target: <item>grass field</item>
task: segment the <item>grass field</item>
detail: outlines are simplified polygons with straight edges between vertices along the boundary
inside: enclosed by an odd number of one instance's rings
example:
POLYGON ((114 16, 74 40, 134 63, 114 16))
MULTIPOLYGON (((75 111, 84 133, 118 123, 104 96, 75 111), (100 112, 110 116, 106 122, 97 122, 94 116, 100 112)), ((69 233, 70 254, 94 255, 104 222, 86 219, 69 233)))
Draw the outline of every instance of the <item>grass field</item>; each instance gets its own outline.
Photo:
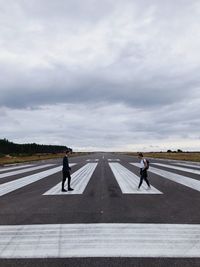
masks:
MULTIPOLYGON (((150 158, 154 158, 171 159, 178 160, 189 161, 200 162, 200 152, 185 152, 177 153, 179 152, 174 153, 174 152, 169 153, 165 152, 149 152, 147 153, 143 153, 145 157, 150 158)), ((124 154, 133 156, 137 156, 137 153, 131 153, 127 152, 129 153, 124 153, 124 154)))
MULTIPOLYGON (((0 157, 0 165, 12 164, 16 163, 20 163, 32 161, 36 161, 50 159, 61 158, 63 157, 63 153, 59 153, 61 154, 38 154, 29 156, 25 155, 10 156, 0 157)), ((149 153, 144 153, 144 156, 148 158, 155 158, 170 159, 188 161, 200 162, 200 152, 189 152, 185 153, 185 152, 180 153, 176 152, 176 153, 156 152, 147 152, 149 153)), ((90 154, 90 152, 76 152, 72 154, 71 153, 70 157, 74 157, 84 155, 90 154)), ((121 154, 124 154, 132 156, 137 156, 137 152, 124 152, 121 154)))
MULTIPOLYGON (((29 155, 31 156, 24 155, 8 156, 0 157, 0 165, 12 164, 16 163, 20 163, 32 161, 36 161, 50 159, 62 158, 64 155, 63 153, 55 154, 48 154, 44 153, 46 154, 41 154, 29 155)), ((69 156, 72 157, 84 155, 89 154, 90 153, 82 152, 75 152, 69 156)))

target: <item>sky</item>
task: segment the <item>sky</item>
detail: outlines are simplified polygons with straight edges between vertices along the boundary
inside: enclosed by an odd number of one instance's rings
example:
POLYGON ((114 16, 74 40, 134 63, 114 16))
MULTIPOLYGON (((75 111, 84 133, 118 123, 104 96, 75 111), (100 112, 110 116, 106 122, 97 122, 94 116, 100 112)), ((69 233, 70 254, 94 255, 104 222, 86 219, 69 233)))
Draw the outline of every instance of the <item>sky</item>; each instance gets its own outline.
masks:
POLYGON ((200 151, 200 33, 199 29, 200 21, 200 0, 170 0, 166 1, 154 0, 33 0, 0 0, 0 138, 4 138, 17 143, 31 143, 63 145, 71 147, 76 151, 161 151, 181 149, 185 151, 200 151))

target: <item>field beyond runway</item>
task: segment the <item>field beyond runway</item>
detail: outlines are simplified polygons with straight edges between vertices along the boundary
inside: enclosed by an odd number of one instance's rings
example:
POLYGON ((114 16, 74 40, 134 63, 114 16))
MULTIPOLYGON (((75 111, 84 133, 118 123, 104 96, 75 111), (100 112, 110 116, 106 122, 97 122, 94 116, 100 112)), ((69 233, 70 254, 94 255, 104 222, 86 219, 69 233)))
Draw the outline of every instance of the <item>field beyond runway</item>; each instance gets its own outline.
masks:
POLYGON ((149 267, 153 266, 166 267, 196 267, 200 265, 200 164, 154 159, 150 159, 149 179, 152 187, 149 191, 145 182, 138 192, 137 187, 139 180, 138 158, 119 154, 97 153, 69 159, 72 169, 72 186, 74 191, 65 193, 61 192, 61 178, 62 160, 54 159, 0 168, 0 267, 15 266, 47 267, 72 266, 123 266, 149 267))

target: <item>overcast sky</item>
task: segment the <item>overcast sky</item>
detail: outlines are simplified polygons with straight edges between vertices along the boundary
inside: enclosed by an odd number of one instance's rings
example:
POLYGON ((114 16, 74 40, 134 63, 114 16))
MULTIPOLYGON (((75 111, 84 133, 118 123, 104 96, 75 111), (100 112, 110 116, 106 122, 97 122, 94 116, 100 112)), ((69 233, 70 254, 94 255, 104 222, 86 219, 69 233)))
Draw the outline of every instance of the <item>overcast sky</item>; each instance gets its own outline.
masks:
POLYGON ((8 0, 0 0, 0 123, 1 127, 0 138, 5 138, 18 143, 34 142, 38 143, 66 145, 71 147, 75 150, 134 151, 164 151, 168 149, 200 150, 200 26, 200 0, 170 0, 166 1, 154 0, 8 0))

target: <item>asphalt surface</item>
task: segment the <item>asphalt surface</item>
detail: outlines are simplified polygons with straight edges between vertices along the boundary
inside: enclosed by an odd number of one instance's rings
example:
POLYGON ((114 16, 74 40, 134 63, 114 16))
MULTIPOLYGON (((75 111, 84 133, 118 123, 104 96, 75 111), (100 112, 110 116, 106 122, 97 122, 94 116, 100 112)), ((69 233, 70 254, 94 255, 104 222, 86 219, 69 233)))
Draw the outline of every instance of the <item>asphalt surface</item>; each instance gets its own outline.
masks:
MULTIPOLYGON (((200 191, 191 188, 170 180, 161 178, 159 175, 149 172, 149 179, 151 184, 163 194, 123 194, 117 181, 109 165, 110 162, 117 162, 133 173, 138 174, 139 169, 129 163, 138 163, 138 159, 133 157, 118 154, 100 153, 85 156, 70 158, 69 163, 77 163, 72 168, 72 174, 77 171, 88 163, 93 162, 98 159, 97 165, 83 193, 71 195, 42 195, 61 181, 61 171, 20 188, 4 195, 0 196, 0 226, 12 225, 59 224, 108 224, 112 223, 151 224, 200 224, 200 191), (114 161, 118 159, 121 161, 114 161)), ((200 266, 200 257, 161 257, 115 257, 98 257, 50 258, 5 258, 0 255, 0 266, 4 267, 11 266, 51 267, 68 266, 139 266, 143 267, 156 266, 164 267, 165 266, 175 267, 194 266, 200 266)), ((28 163, 34 166, 53 164, 52 167, 47 167, 37 170, 28 171, 29 166, 26 173, 20 173, 5 177, 0 179, 0 186, 6 183, 62 165, 62 159, 28 163)), ((158 169, 172 172, 175 174, 182 175, 195 180, 200 181, 200 175, 191 172, 187 172, 166 167, 153 165, 158 169)), ((178 163, 180 162, 151 159, 149 163, 161 163, 175 166, 184 167, 178 163)), ((1 167, 0 174, 12 172, 12 170, 4 170, 1 167)), ((190 169, 196 170, 200 170, 199 164, 195 166, 190 169)), ((24 169, 24 163, 18 170, 24 169)))

